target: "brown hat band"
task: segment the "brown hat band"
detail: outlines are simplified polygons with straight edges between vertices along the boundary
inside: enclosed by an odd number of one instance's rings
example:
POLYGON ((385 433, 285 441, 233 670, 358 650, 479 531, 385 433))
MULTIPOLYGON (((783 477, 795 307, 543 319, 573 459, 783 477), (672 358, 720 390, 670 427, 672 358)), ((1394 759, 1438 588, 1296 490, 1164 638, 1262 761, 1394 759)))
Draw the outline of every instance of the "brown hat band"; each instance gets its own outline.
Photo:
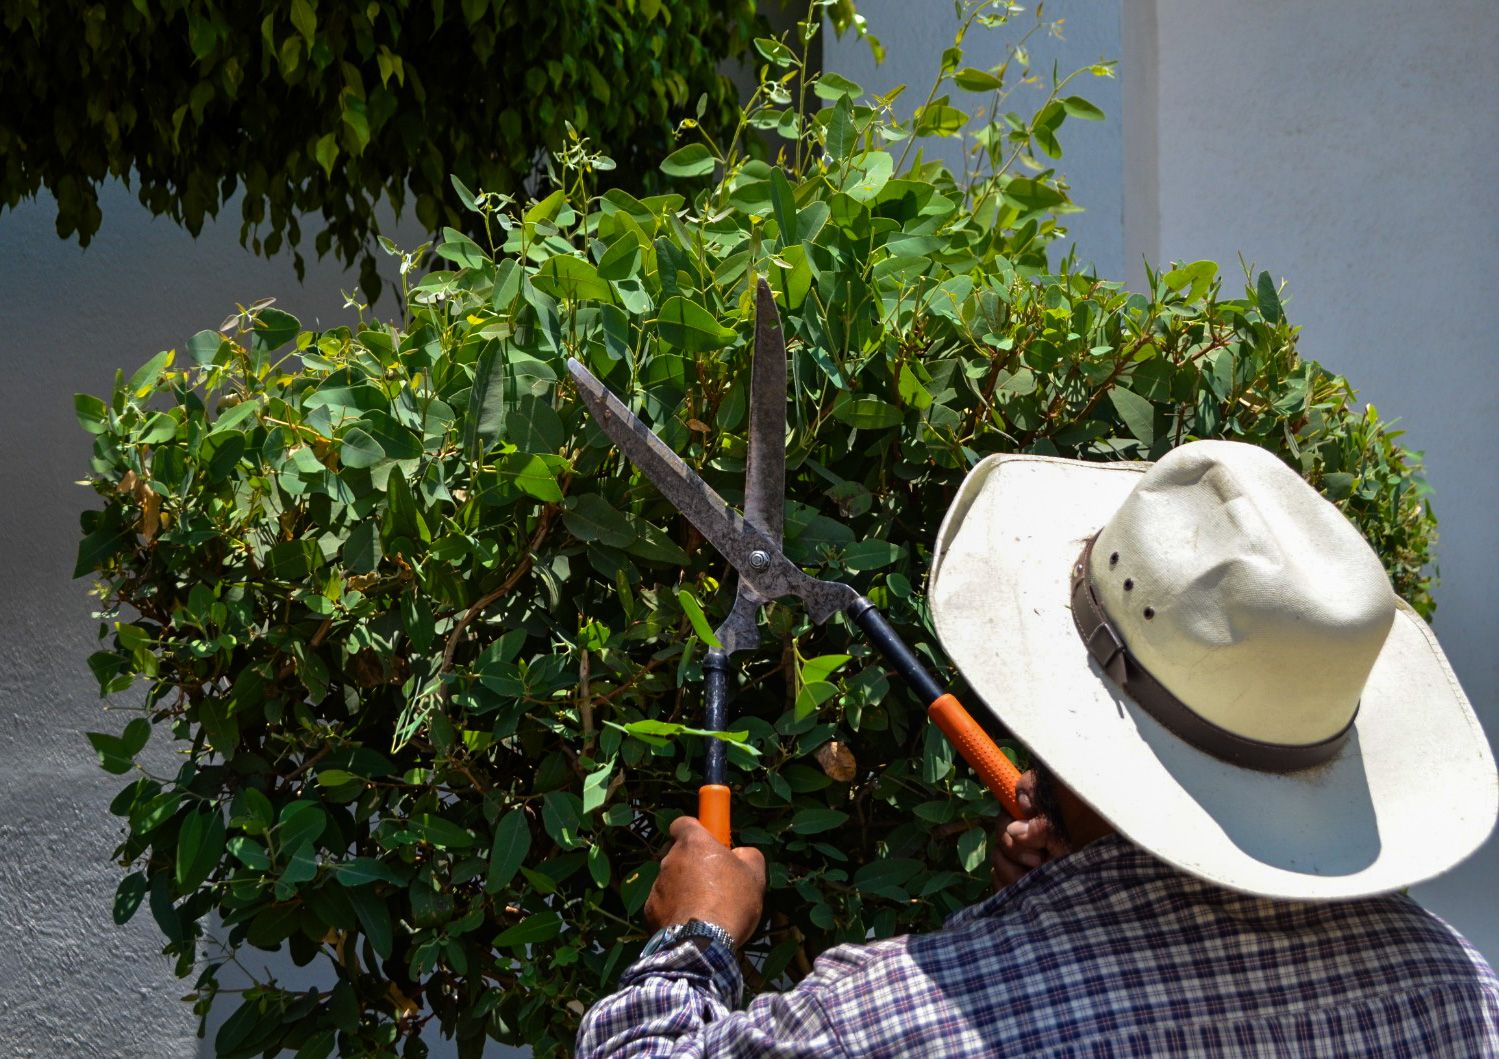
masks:
POLYGON ((1331 760, 1342 746, 1353 726, 1353 717, 1343 729, 1327 739, 1313 744, 1292 745, 1269 743, 1238 735, 1210 722, 1174 696, 1145 669, 1127 647, 1096 596, 1088 574, 1091 553, 1097 534, 1088 540, 1072 572, 1072 617, 1086 647, 1104 671, 1127 695, 1167 729, 1191 745, 1235 765, 1262 771, 1287 772, 1311 767, 1331 760))

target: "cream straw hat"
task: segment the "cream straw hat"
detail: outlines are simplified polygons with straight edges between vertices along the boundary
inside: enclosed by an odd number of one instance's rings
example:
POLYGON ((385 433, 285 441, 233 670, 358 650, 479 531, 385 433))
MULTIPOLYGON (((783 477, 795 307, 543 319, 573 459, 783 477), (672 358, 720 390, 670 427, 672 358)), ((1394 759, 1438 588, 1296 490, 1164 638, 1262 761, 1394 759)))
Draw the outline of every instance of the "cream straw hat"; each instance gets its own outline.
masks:
POLYGON ((1338 899, 1392 890, 1435 876, 1473 852, 1490 833, 1499 809, 1499 777, 1484 733, 1429 627, 1393 591, 1378 559, 1351 523, 1275 456, 1250 444, 1206 440, 1181 446, 1156 463, 1096 463, 1023 455, 991 455, 971 471, 940 528, 928 594, 941 644, 987 707, 1076 793, 1136 844, 1190 873, 1243 892, 1290 899, 1338 899))

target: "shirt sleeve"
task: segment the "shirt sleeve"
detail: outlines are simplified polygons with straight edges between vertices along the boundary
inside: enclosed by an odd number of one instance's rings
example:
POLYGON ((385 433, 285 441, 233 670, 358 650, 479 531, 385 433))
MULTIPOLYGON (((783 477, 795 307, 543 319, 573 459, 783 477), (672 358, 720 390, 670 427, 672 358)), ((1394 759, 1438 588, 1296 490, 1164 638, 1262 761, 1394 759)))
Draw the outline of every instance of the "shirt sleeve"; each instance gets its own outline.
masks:
POLYGON ((632 964, 623 974, 618 991, 595 1004, 584 1016, 577 1041, 577 1059, 638 1059, 642 1057, 755 1057, 759 1059, 788 1059, 846 1055, 814 990, 803 988, 758 997, 747 1010, 736 1010, 742 998, 743 981, 735 953, 716 939, 701 946, 692 938, 632 964))

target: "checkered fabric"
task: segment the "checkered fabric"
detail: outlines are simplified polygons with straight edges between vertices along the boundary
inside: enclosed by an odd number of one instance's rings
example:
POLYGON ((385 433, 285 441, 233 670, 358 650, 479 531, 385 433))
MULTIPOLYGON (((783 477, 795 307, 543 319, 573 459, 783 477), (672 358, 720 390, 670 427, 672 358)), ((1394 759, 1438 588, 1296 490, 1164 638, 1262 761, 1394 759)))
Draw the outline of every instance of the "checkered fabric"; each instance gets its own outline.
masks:
POLYGON ((720 943, 685 942, 630 966, 618 990, 588 1011, 577 1039, 580 1059, 627 1056, 796 1057, 955 1056, 1142 1057, 1292 1056, 1499 1057, 1499 979, 1454 930, 1402 895, 1333 903, 1291 903, 1244 896, 1180 873, 1115 836, 1033 871, 994 897, 953 915, 939 932, 835 948, 817 960, 812 974, 791 991, 760 996, 739 1011, 743 983, 734 956, 720 943))

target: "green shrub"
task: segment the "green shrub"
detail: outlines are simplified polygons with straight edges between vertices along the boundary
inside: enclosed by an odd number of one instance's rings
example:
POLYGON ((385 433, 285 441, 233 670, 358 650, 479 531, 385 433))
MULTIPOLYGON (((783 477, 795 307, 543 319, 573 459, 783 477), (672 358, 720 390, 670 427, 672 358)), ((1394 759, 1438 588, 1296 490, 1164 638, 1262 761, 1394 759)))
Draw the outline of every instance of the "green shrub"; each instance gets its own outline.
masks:
MULTIPOLYGON (((816 576, 851 580, 945 673, 920 590, 937 524, 966 470, 988 452, 1021 450, 1095 459, 1150 458, 1191 437, 1235 437, 1268 447, 1334 498, 1382 552, 1401 593, 1429 611, 1423 573, 1433 530, 1412 459, 1343 381, 1302 358, 1268 275, 1243 297, 1225 298, 1210 262, 1160 272, 1142 294, 1045 261, 1067 193, 1048 170, 1011 171, 1055 148, 1057 123, 1094 111, 1059 85, 1035 114, 979 128, 976 184, 964 188, 939 164, 900 165, 910 127, 832 75, 814 85, 803 118, 775 80, 746 110, 745 124, 788 131, 785 169, 696 138, 664 161, 682 191, 640 200, 615 189, 584 199, 560 189, 523 208, 462 188, 492 246, 450 232, 435 252, 445 265, 408 288, 403 326, 368 320, 314 334, 274 307, 259 307, 118 379, 108 398, 78 397, 79 419, 95 436, 92 482, 104 505, 86 514, 77 573, 99 578, 104 647, 89 660, 106 694, 146 682, 146 708, 117 735, 90 736, 106 770, 135 777, 111 807, 125 825, 117 920, 148 904, 183 975, 193 972, 203 918, 217 911, 229 950, 253 946, 331 965, 332 990, 295 993, 264 982, 246 992, 216 1041, 221 1056, 268 1053, 421 1054, 417 1031, 431 1019, 476 1056, 487 1037, 565 1051, 581 1011, 612 984, 646 938, 640 914, 669 819, 694 805, 702 743, 676 729, 699 721, 699 607, 715 622, 731 601, 726 566, 606 442, 565 380, 564 357, 579 356, 729 499, 742 484, 754 275, 771 277, 791 347, 786 550, 816 576), (178 772, 155 776, 135 759, 156 725, 185 744, 178 772)), ((731 707, 738 839, 768 852, 770 930, 748 948, 752 985, 799 977, 829 944, 930 927, 989 888, 983 862, 994 805, 858 636, 840 623, 814 628, 796 606, 772 605, 731 707)), ((957 123, 934 92, 914 126, 938 132, 957 123)), ((211 948, 196 990, 205 1011, 222 961, 211 948)), ((771 74, 796 73, 796 57, 764 41, 771 74)), ((956 69, 972 85, 1002 72, 956 69)))

